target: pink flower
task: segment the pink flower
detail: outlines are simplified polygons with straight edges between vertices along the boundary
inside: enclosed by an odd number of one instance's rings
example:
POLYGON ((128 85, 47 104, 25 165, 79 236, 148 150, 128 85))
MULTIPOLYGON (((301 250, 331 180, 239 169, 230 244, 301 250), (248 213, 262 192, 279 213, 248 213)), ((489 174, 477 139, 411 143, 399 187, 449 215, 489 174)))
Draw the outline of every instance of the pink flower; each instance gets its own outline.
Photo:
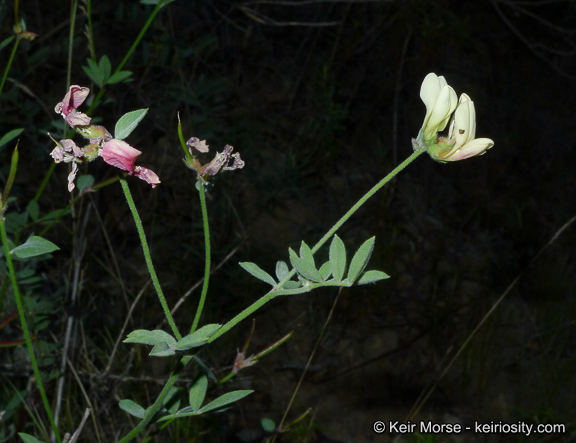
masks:
POLYGON ((116 139, 111 139, 106 142, 102 148, 101 155, 105 162, 141 179, 152 185, 153 188, 160 183, 159 177, 152 171, 144 167, 139 166, 135 166, 135 160, 142 152, 132 147, 124 141, 116 139))
POLYGON ((225 145, 223 152, 219 153, 217 152, 213 160, 205 165, 201 165, 194 154, 194 149, 202 153, 206 153, 209 152, 209 148, 205 141, 200 141, 197 137, 192 137, 185 143, 189 151, 192 155, 192 160, 186 158, 185 162, 190 168, 197 171, 198 177, 202 182, 206 183, 208 179, 221 171, 225 171, 238 169, 242 169, 246 163, 241 159, 239 153, 232 154, 234 148, 230 145, 225 145))
POLYGON ((56 149, 55 147, 51 153, 51 155, 56 163, 65 162, 70 162, 75 161, 83 157, 83 153, 81 149, 75 144, 73 140, 69 139, 63 139, 58 143, 56 149))
POLYGON ((90 91, 90 89, 86 87, 81 87, 76 85, 72 85, 62 101, 58 103, 55 108, 55 112, 62 115, 66 122, 73 128, 77 126, 84 126, 90 124, 90 117, 83 113, 77 111, 77 108, 84 102, 90 91))

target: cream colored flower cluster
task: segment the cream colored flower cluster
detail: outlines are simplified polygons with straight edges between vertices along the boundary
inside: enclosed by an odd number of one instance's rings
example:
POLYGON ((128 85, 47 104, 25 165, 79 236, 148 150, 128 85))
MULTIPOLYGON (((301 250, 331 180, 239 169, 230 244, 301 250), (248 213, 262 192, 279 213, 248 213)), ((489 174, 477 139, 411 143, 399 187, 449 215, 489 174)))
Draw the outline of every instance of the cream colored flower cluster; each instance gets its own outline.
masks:
POLYGON ((483 154, 494 145, 493 140, 486 138, 475 138, 476 130, 476 117, 474 103, 467 94, 461 94, 459 101, 453 88, 449 86, 443 76, 438 76, 434 73, 430 73, 425 78, 421 87, 420 96, 426 107, 426 114, 423 125, 415 146, 420 147, 426 147, 432 158, 441 162, 456 161, 483 154), (438 133, 444 130, 449 122, 450 124, 447 137, 438 136, 438 133))

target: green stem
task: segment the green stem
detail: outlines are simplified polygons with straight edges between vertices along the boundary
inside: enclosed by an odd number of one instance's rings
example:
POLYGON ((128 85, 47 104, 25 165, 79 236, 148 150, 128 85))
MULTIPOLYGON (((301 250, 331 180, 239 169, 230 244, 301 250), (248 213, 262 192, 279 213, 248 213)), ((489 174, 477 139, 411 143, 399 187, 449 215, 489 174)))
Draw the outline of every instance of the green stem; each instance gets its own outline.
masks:
MULTIPOLYGON (((312 249, 313 253, 317 252, 356 211, 371 197, 377 192, 401 171, 419 156, 427 150, 422 148, 413 153, 371 189, 330 229, 312 249)), ((282 290, 282 286, 295 275, 296 270, 292 268, 292 271, 274 288, 225 324, 213 335, 209 338, 208 342, 212 342, 227 332, 245 318, 253 313, 269 301, 279 295, 285 295, 287 291, 282 290)))
POLYGON ((176 339, 180 340, 182 337, 177 328, 171 314, 161 287, 154 267, 142 223, 127 183, 125 178, 121 178, 120 182, 137 227, 141 242, 143 251, 148 269, 159 299, 168 322, 176 339))
POLYGON ((0 95, 1 95, 8 73, 15 57, 15 56, 20 40, 17 36, 11 53, 3 75, 2 80, 0 83, 0 95))
POLYGON ((197 311, 190 333, 194 332, 198 325, 205 303, 207 294, 210 275, 211 252, 210 251, 210 237, 208 216, 205 195, 205 188, 202 182, 199 182, 199 190, 202 213, 204 233, 205 243, 205 267, 203 287, 197 311))
POLYGON ((45 409, 53 431, 58 443, 62 442, 56 425, 54 421, 49 401, 43 386, 42 379, 38 366, 26 318, 22 299, 18 288, 16 276, 8 244, 4 215, 0 216, 0 233, 4 247, 4 253, 9 271, 14 293, 14 296, 19 314, 32 367, 45 409))
POLYGON ((73 51, 74 37, 75 25, 77 13, 77 9, 78 5, 77 0, 73 0, 71 4, 71 14, 70 21, 69 40, 68 55, 67 78, 67 87, 69 87, 71 83, 71 77, 72 63, 73 51))

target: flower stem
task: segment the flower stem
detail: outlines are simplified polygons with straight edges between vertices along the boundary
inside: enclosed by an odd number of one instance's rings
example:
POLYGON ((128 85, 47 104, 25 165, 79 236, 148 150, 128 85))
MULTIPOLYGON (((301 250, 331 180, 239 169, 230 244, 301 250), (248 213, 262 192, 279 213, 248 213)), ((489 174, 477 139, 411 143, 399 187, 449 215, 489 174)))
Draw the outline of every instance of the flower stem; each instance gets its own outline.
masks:
POLYGON ((37 386, 41 396, 48 418, 57 441, 61 443, 61 439, 53 417, 49 401, 43 386, 42 380, 31 339, 30 332, 28 327, 22 299, 18 288, 17 281, 12 259, 8 245, 8 241, 6 231, 4 215, 0 215, 0 234, 4 248, 4 252, 13 288, 15 300, 20 318, 31 363, 36 380, 37 386))
MULTIPOLYGON (((422 148, 412 153, 409 157, 394 169, 371 189, 343 216, 336 223, 320 240, 312 249, 313 253, 317 252, 356 211, 371 197, 407 166, 419 156, 427 150, 422 148)), ((295 275, 296 270, 292 269, 288 275, 273 289, 237 315, 225 324, 213 335, 209 338, 208 342, 211 342, 223 335, 245 318, 253 313, 269 301, 279 295, 283 295, 286 291, 282 290, 282 286, 295 275)))
POLYGON ((194 332, 198 325, 206 299, 210 275, 211 252, 210 251, 210 237, 208 216, 205 195, 205 188, 203 183, 199 180, 199 190, 202 213, 204 233, 205 243, 205 267, 203 287, 199 303, 196 314, 190 333, 194 332))
POLYGON ((393 170, 370 190, 332 227, 312 249, 312 253, 317 252, 336 232, 360 207, 377 192, 401 171, 420 155, 427 151, 424 149, 419 149, 411 154, 411 155, 393 170))
POLYGON ((120 181, 125 196, 133 216, 140 238, 144 255, 149 272, 165 315, 168 322, 176 339, 180 340, 182 337, 177 328, 169 309, 153 265, 148 245, 142 223, 127 183, 125 178, 121 178, 120 181))

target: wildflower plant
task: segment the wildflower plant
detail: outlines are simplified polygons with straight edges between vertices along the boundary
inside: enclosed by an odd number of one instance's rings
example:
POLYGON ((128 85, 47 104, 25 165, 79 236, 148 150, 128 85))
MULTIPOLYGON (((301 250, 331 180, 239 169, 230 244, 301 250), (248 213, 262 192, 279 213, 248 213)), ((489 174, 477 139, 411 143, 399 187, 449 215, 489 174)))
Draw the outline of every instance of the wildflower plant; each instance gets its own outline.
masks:
POLYGON ((124 171, 131 175, 137 176, 154 187, 160 183, 159 177, 154 172, 147 168, 135 165, 135 160, 142 153, 123 141, 135 128, 149 110, 143 109, 128 113, 118 120, 116 126, 114 139, 105 127, 90 124, 91 118, 76 109, 83 103, 90 92, 89 88, 72 85, 63 100, 56 105, 55 112, 62 115, 67 124, 90 142, 80 149, 72 139, 66 139, 56 142, 57 146, 52 150, 51 155, 56 163, 64 162, 72 164, 72 170, 68 177, 68 191, 72 192, 75 186, 74 182, 78 169, 78 163, 92 161, 100 157, 107 163, 124 171))
MULTIPOLYGON (((427 151, 434 160, 442 162, 457 161, 485 153, 495 142, 486 138, 475 138, 476 126, 474 103, 466 93, 459 98, 443 77, 431 73, 425 78, 419 93, 426 107, 426 114, 417 138, 412 140, 414 152, 371 189, 344 214, 315 245, 302 242, 298 250, 288 248, 287 259, 278 261, 272 274, 251 261, 238 264, 248 273, 269 285, 269 291, 224 324, 202 323, 202 315, 209 289, 211 257, 206 187, 214 176, 222 172, 242 170, 246 163, 229 144, 204 165, 198 158, 210 151, 206 142, 192 136, 185 141, 180 120, 178 124, 178 135, 184 154, 184 164, 196 174, 197 186, 202 213, 205 242, 204 282, 192 324, 186 328, 176 324, 156 273, 141 220, 124 175, 136 176, 154 188, 161 184, 160 177, 150 169, 135 163, 142 152, 124 141, 145 117, 148 109, 129 112, 119 119, 112 134, 106 127, 91 124, 91 117, 79 110, 91 92, 87 87, 73 85, 55 108, 69 126, 87 141, 81 148, 71 139, 54 140, 56 146, 50 154, 55 163, 69 163, 68 190, 74 192, 78 164, 94 161, 100 157, 106 163, 124 172, 120 182, 138 231, 148 270, 170 330, 135 330, 127 334, 124 342, 148 346, 150 357, 163 358, 176 355, 178 363, 155 400, 149 405, 141 405, 132 399, 122 399, 118 407, 140 420, 119 442, 131 441, 150 424, 197 416, 221 409, 249 395, 253 390, 238 390, 226 393, 210 401, 205 401, 211 385, 209 380, 211 373, 197 353, 200 349, 222 336, 274 298, 307 293, 321 287, 348 287, 379 282, 390 277, 385 272, 368 268, 369 261, 376 244, 374 236, 368 239, 355 251, 351 252, 336 232, 364 203, 421 154, 427 151), (201 373, 188 389, 188 404, 182 407, 173 400, 178 391, 174 384, 189 364, 197 364, 201 373), (316 253, 327 244, 328 260, 318 264, 316 253), (446 136, 438 135, 448 127, 446 136)), ((246 370, 290 338, 290 333, 255 355, 246 358, 249 339, 232 359, 232 372, 215 385, 223 384, 242 370, 246 370)), ((9 248, 3 217, 0 226, 5 255, 9 269, 13 269, 10 258, 26 251, 9 248)), ((54 251, 56 247, 33 238, 30 246, 44 253, 54 251)), ((0 210, 6 211, 11 182, 9 179, 2 195, 0 210)), ((61 440, 53 420, 45 392, 41 390, 57 442, 61 440)), ((23 308, 19 305, 24 332, 28 335, 23 308)), ((28 346, 33 366, 37 371, 33 348, 28 346)), ((10 176, 12 180, 16 170, 17 154, 17 149, 10 176)), ((26 440, 32 436, 21 434, 22 438, 26 440)), ((14 277, 13 284, 17 295, 17 285, 14 277)), ((38 384, 42 381, 37 373, 38 384)))

